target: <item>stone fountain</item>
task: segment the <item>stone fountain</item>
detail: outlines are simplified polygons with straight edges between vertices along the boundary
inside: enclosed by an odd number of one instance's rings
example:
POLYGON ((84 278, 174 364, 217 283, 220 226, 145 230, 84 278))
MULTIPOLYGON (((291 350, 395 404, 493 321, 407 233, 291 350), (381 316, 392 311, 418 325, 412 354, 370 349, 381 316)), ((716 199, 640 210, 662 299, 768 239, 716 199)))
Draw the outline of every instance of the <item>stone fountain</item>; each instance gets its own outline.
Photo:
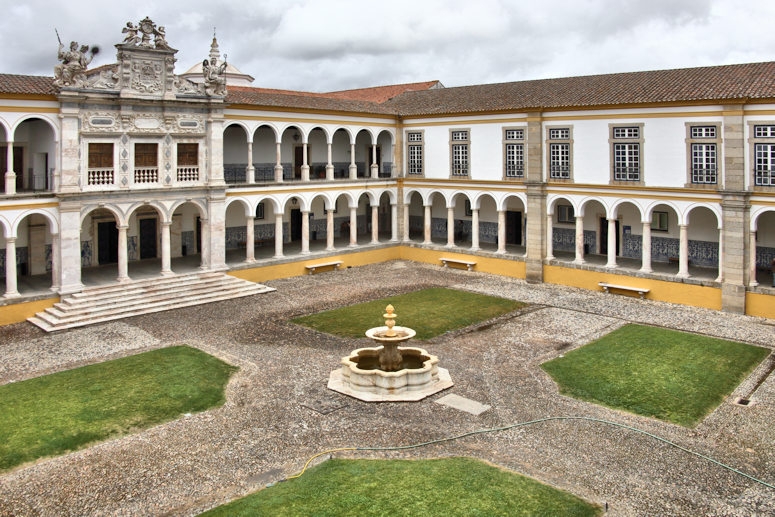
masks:
POLYGON ((372 328, 366 331, 366 335, 380 346, 356 349, 347 357, 341 359, 341 368, 332 372, 329 379, 328 388, 364 401, 417 401, 454 385, 447 370, 438 367, 439 358, 420 348, 400 346, 417 334, 412 328, 394 326, 396 316, 393 305, 387 305, 384 316, 385 326, 372 328))

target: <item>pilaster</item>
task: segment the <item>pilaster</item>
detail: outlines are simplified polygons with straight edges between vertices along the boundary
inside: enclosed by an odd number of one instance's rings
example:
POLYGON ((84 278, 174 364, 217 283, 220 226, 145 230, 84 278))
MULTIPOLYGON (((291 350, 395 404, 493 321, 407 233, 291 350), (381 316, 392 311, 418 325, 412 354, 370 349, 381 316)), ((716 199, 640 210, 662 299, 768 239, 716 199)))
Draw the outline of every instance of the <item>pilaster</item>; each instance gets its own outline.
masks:
POLYGON ((744 313, 745 309, 745 296, 746 288, 749 278, 749 257, 750 197, 750 193, 739 191, 723 191, 721 204, 722 212, 721 250, 722 248, 721 267, 723 271, 722 292, 722 310, 729 312, 744 313))

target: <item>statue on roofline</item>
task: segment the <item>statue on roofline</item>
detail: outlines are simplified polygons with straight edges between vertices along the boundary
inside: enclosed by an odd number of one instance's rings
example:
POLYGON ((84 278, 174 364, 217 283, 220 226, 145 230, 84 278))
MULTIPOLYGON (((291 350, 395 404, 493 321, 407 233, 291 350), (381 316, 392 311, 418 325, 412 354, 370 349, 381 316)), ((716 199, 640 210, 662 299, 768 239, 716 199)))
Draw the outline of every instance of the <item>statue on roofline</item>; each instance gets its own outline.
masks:
POLYGON ((206 58, 203 62, 203 71, 205 90, 208 95, 226 95, 226 78, 224 74, 227 66, 226 60, 219 64, 218 63, 215 57, 211 57, 209 61, 206 58))
POLYGON ((65 49, 57 30, 57 35, 59 42, 58 59, 62 62, 54 67, 55 84, 58 86, 71 86, 78 87, 84 85, 86 81, 86 70, 95 55, 99 52, 99 48, 95 46, 90 49, 88 45, 80 45, 75 40, 70 43, 69 49, 65 49))
POLYGON ((126 35, 122 43, 123 45, 136 46, 166 50, 172 50, 166 40, 166 33, 164 25, 157 27, 155 23, 147 16, 136 25, 128 21, 122 31, 126 35))

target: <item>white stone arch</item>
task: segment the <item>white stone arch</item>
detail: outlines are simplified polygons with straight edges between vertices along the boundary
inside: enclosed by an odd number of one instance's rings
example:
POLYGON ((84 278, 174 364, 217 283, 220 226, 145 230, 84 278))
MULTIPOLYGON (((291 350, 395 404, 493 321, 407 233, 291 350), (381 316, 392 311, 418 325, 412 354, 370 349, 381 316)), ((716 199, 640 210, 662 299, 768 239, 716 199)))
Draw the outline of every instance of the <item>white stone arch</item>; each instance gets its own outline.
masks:
POLYGON ((277 139, 277 143, 281 143, 283 135, 290 129, 294 129, 299 132, 300 137, 297 143, 300 144, 307 142, 308 133, 305 129, 304 124, 297 122, 288 122, 282 126, 278 127, 277 139))
POLYGON ((117 225, 122 226, 128 225, 129 216, 125 214, 123 210, 119 206, 108 203, 91 203, 86 205, 82 206, 80 214, 80 220, 79 224, 82 226, 86 219, 86 218, 90 216, 92 212, 103 209, 109 212, 114 216, 117 225))
POLYGON ((760 217, 766 213, 775 213, 775 207, 769 206, 755 206, 751 208, 750 215, 750 221, 749 225, 751 233, 758 231, 758 221, 760 217))
POLYGON ((579 203, 578 196, 558 194, 552 194, 547 196, 547 216, 553 215, 557 204, 560 200, 565 201, 573 207, 574 213, 583 216, 583 203, 579 203))
POLYGON ((637 210, 641 222, 643 219, 644 208, 638 199, 626 199, 618 198, 610 205, 610 218, 617 218, 619 215, 619 211, 624 204, 634 206, 637 210))
POLYGON ((171 222, 171 214, 174 212, 168 212, 167 207, 157 201, 152 201, 146 202, 136 202, 129 205, 126 210, 126 220, 129 221, 134 213, 141 207, 151 207, 159 214, 161 223, 167 223, 171 222))
POLYGON ((169 208, 169 214, 171 219, 172 216, 179 207, 185 204, 192 204, 196 206, 202 216, 207 217, 208 215, 208 210, 207 206, 203 200, 197 199, 191 198, 193 199, 176 200, 169 208))
POLYGON ((723 221, 719 206, 715 204, 711 203, 691 203, 685 207, 685 217, 684 215, 685 224, 690 224, 690 219, 692 211, 700 208, 704 208, 709 210, 715 215, 718 224, 717 228, 720 230, 723 226, 722 221, 723 221))
POLYGON ((680 206, 671 200, 656 199, 648 202, 645 206, 643 211, 644 217, 644 222, 651 221, 653 211, 657 206, 661 205, 669 207, 675 212, 678 219, 677 224, 680 225, 685 224, 684 220, 685 212, 680 206))
POLYGON ((59 233, 59 225, 57 215, 53 210, 38 208, 32 208, 24 211, 18 214, 12 224, 14 234, 18 231, 18 227, 25 218, 32 215, 40 215, 46 218, 50 229, 49 233, 54 234, 59 233))
POLYGON ((240 203, 244 209, 244 213, 245 217, 249 217, 255 213, 255 208, 253 205, 253 210, 251 213, 251 208, 252 204, 250 199, 242 196, 236 197, 228 197, 224 204, 224 213, 228 212, 229 208, 236 203, 240 203))
POLYGON ((234 126, 239 127, 243 129, 248 139, 247 141, 252 141, 253 131, 254 133, 255 128, 251 128, 251 125, 241 120, 228 120, 224 125, 222 131, 225 134, 226 130, 234 126))
POLYGON ((11 236, 11 228, 15 225, 13 225, 12 221, 8 220, 2 212, 0 212, 0 227, 3 231, 3 237, 7 238, 11 236))
POLYGON ((251 125, 250 138, 250 142, 254 141, 256 132, 263 127, 265 127, 271 130, 273 134, 274 139, 274 143, 280 143, 282 132, 275 123, 268 121, 259 121, 256 123, 251 125))
POLYGON ((19 126, 25 122, 37 119, 46 122, 52 131, 54 141, 57 142, 60 140, 60 135, 58 126, 56 121, 47 114, 41 113, 25 113, 18 118, 12 125, 10 135, 15 135, 15 132, 18 130, 19 126))
POLYGON ((4 117, 0 116, 0 129, 2 129, 5 133, 6 137, 10 136, 12 134, 11 131, 11 125, 4 117))

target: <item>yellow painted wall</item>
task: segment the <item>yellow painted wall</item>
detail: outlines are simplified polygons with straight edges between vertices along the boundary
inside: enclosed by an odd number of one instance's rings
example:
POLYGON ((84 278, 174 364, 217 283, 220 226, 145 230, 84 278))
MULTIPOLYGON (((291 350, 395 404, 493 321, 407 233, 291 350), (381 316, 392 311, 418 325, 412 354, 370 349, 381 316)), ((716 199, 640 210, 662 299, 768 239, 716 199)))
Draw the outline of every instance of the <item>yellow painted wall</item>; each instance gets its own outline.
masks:
MULTIPOLYGON (((674 303, 717 310, 721 310, 721 289, 677 282, 670 282, 595 271, 590 271, 551 265, 544 265, 544 282, 581 288, 596 291, 603 290, 597 282, 605 282, 627 286, 649 288, 650 292, 646 295, 647 299, 674 303)), ((638 293, 631 293, 637 297, 638 293)))
MULTIPOLYGON (((399 247, 391 247, 374 250, 321 257, 313 259, 296 261, 280 264, 231 271, 227 274, 240 278, 259 283, 263 283, 274 279, 287 278, 310 274, 305 266, 336 261, 342 261, 340 268, 355 267, 397 259, 401 258, 399 247)), ((325 271, 332 268, 330 267, 319 271, 325 271)))
MULTIPOLYGON (((525 271, 525 263, 521 261, 510 260, 459 253, 449 252, 445 250, 439 250, 402 246, 401 249, 401 259, 437 265, 442 266, 440 258, 444 257, 468 261, 477 263, 472 269, 475 271, 524 279, 526 274, 525 271)), ((457 267, 465 269, 465 265, 451 265, 448 267, 457 267)))
POLYGON ((753 316, 775 319, 775 300, 773 296, 750 292, 746 294, 746 314, 753 316))
POLYGON ((41 300, 11 304, 0 307, 0 326, 26 321, 30 317, 34 316, 37 313, 43 311, 47 308, 52 307, 56 303, 60 301, 58 297, 41 300))

